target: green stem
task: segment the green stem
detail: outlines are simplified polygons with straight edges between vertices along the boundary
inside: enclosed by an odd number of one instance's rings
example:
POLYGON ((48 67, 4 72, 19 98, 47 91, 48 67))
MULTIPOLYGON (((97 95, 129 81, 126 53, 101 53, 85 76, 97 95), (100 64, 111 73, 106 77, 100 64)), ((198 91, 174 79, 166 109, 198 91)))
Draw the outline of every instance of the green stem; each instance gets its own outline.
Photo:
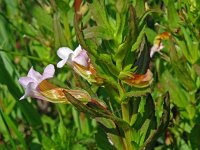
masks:
MULTIPOLYGON (((131 132, 131 128, 130 127, 122 129, 124 130, 125 138, 126 146, 126 150, 133 150, 133 147, 131 143, 132 139, 131 132)), ((127 101, 126 103, 122 103, 121 105, 122 113, 123 120, 129 123, 130 121, 130 115, 129 108, 129 104, 127 101)))

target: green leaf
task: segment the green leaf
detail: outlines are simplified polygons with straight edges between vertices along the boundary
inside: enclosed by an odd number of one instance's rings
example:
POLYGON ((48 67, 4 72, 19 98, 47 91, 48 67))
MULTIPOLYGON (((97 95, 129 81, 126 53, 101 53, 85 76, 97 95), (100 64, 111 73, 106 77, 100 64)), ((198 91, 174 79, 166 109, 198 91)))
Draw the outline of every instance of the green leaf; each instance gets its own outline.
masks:
POLYGON ((98 127, 97 132, 95 135, 95 140, 99 148, 103 150, 104 149, 115 150, 115 147, 112 146, 110 142, 109 143, 106 133, 101 129, 103 128, 99 128, 98 127))
POLYGON ((187 68, 188 67, 183 64, 185 63, 180 62, 178 63, 173 63, 174 70, 176 74, 176 75, 179 79, 179 84, 180 82, 182 86, 183 85, 186 90, 193 93, 194 92, 196 91, 196 85, 194 80, 192 79, 191 74, 187 68))
POLYGON ((112 120, 121 127, 127 128, 128 127, 129 127, 128 123, 127 123, 121 119, 117 117, 112 114, 103 106, 96 101, 94 101, 94 100, 89 103, 87 104, 89 105, 85 105, 71 95, 65 91, 65 93, 64 91, 66 97, 72 105, 74 105, 79 111, 84 112, 90 115, 90 117, 96 118, 97 117, 102 117, 107 119, 111 119, 112 120))
POLYGON ((153 30, 147 27, 146 26, 145 31, 147 37, 147 41, 148 41, 153 45, 155 37, 157 36, 157 33, 153 30))
POLYGON ((140 32, 138 36, 137 37, 136 41, 135 42, 132 46, 131 51, 133 52, 138 49, 143 40, 145 33, 146 26, 143 26, 143 27, 140 32))
POLYGON ((150 58, 150 53, 148 44, 146 36, 144 36, 142 42, 140 43, 139 50, 139 56, 136 62, 135 61, 135 65, 137 68, 136 73, 139 74, 145 74, 149 68, 150 58))
POLYGON ((4 134, 5 137, 8 136, 10 142, 13 149, 16 150, 17 150, 16 145, 13 138, 12 139, 11 134, 8 126, 4 117, 1 108, 0 111, 0 124, 1 122, 0 127, 1 127, 0 130, 1 133, 4 134))
MULTIPOLYGON (((184 53, 189 62, 193 64, 196 62, 199 57, 199 43, 195 38, 191 36, 191 34, 189 30, 184 28, 185 27, 181 27, 181 32, 182 30, 185 40, 185 44, 188 46, 184 48, 186 49, 180 49, 183 50, 184 53)), ((183 41, 179 41, 180 44, 183 41)))
POLYGON ((171 74, 167 71, 165 71, 162 76, 162 82, 161 82, 163 86, 165 89, 165 91, 169 91, 171 97, 171 101, 179 107, 184 108, 186 108, 188 106, 189 102, 187 98, 187 96, 185 92, 180 86, 171 74))
POLYGON ((168 0, 167 7, 167 13, 169 25, 169 27, 173 29, 178 27, 179 25, 179 19, 180 21, 178 14, 176 10, 174 1, 172 0, 168 0))
POLYGON ((140 136, 141 134, 139 145, 142 145, 150 134, 152 130, 153 131, 156 128, 157 124, 155 114, 155 105, 152 97, 151 94, 148 94, 147 99, 146 97, 145 111, 143 116, 143 120, 145 120, 140 129, 139 130, 140 136))
POLYGON ((200 149, 200 141, 199 143, 200 135, 200 124, 196 124, 193 128, 189 137, 190 137, 190 141, 191 143, 192 149, 200 149))
POLYGON ((57 149, 55 144, 54 141, 43 133, 41 139, 42 137, 42 142, 41 140, 42 145, 45 150, 53 150, 57 149))
POLYGON ((57 12, 56 14, 55 12, 53 20, 54 25, 53 23, 54 27, 54 32, 55 46, 57 48, 61 47, 66 46, 67 43, 64 37, 63 29, 62 28, 59 19, 60 21, 60 18, 57 12))
POLYGON ((42 27, 43 27, 47 29, 52 32, 53 32, 53 20, 49 14, 44 10, 46 9, 42 9, 40 6, 34 5, 36 6, 33 6, 31 11, 32 15, 36 18, 37 22, 41 28, 42 27))
POLYGON ((98 26, 101 26, 107 28, 108 31, 112 33, 112 29, 110 25, 106 11, 106 7, 105 6, 104 1, 98 0, 94 0, 92 3, 88 4, 92 15, 98 26))
POLYGON ((26 149, 28 148, 23 136, 24 135, 20 132, 15 124, 8 115, 4 114, 5 113, 1 111, 1 114, 5 120, 7 125, 11 131, 12 128, 12 130, 15 134, 17 137, 17 138, 23 146, 25 150, 26 149))
POLYGON ((113 37, 113 33, 111 32, 109 32, 109 30, 101 26, 95 26, 93 27, 89 27, 83 30, 84 37, 87 39, 90 38, 98 38, 107 40, 111 40, 113 37))
POLYGON ((170 106, 169 93, 166 93, 164 97, 163 111, 162 115, 161 120, 156 130, 153 132, 152 133, 148 138, 140 149, 143 150, 141 149, 146 149, 150 150, 154 148, 154 145, 159 137, 164 132, 167 127, 169 123, 170 117, 170 106))
POLYGON ((200 65, 199 64, 195 64, 194 63, 193 68, 198 76, 200 77, 200 65))
POLYGON ((145 11, 145 4, 144 0, 137 0, 136 3, 135 10, 136 8, 136 13, 137 17, 141 17, 145 11))
POLYGON ((119 45, 118 49, 117 49, 114 57, 116 61, 118 69, 122 70, 122 68, 123 60, 124 60, 126 55, 128 55, 131 50, 131 48, 136 39, 137 29, 136 22, 135 9, 131 6, 129 10, 130 11, 129 22, 128 30, 128 34, 125 40, 122 44, 119 45))
POLYGON ((117 43, 121 43, 123 40, 123 33, 125 29, 125 27, 127 20, 127 14, 128 4, 128 0, 122 0, 124 1, 118 0, 117 0, 116 5, 116 12, 117 10, 116 15, 116 36, 115 41, 116 39, 117 43))

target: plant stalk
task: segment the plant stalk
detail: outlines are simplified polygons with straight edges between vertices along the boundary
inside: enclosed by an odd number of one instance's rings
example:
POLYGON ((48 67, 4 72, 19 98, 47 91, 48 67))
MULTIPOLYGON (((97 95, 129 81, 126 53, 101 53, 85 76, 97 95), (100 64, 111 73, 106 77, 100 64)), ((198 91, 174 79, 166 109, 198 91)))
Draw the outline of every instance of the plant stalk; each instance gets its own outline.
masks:
MULTIPOLYGON (((134 150, 134 149, 131 142, 132 140, 131 132, 131 128, 129 127, 127 128, 122 129, 124 130, 125 137, 126 149, 127 150, 134 150)), ((122 114, 123 120, 127 122, 128 124, 130 121, 129 113, 130 115, 129 110, 129 104, 130 103, 126 102, 121 104, 122 114)))

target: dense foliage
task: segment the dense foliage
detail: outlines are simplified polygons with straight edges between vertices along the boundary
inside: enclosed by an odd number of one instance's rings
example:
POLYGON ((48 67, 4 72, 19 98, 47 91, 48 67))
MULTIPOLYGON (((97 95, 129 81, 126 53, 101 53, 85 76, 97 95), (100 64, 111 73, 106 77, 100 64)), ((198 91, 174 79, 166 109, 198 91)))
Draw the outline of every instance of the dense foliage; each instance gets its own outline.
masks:
POLYGON ((0 0, 0 149, 43 149, 47 150, 52 149, 58 150, 85 149, 110 149, 181 149, 185 150, 200 149, 200 57, 199 47, 200 29, 200 0, 92 0, 0 0), (61 69, 56 68, 56 72, 53 78, 49 82, 68 91, 64 96, 69 100, 70 104, 63 104, 59 101, 51 100, 56 104, 33 98, 20 99, 24 92, 18 81, 21 76, 26 76, 28 71, 31 67, 40 72, 49 64, 55 65, 61 60, 57 55, 57 50, 61 47, 68 47, 73 50, 79 45, 86 50, 92 65, 91 75, 87 76, 83 67, 78 66, 66 65, 61 69), (77 99, 70 90, 72 89, 82 93, 82 89, 90 95, 91 99, 83 102, 77 99), (76 68, 81 69, 77 72, 76 68))

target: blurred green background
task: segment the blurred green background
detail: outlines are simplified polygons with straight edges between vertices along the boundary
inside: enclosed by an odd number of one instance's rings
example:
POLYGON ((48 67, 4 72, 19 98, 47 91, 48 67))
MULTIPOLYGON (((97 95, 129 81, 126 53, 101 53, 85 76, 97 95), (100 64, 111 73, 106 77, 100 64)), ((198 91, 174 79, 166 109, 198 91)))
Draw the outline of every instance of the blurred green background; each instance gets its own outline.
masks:
MULTIPOLYGON (((0 0, 0 149, 29 149, 33 150, 40 149, 52 150, 81 149, 109 149, 114 148, 104 143, 105 136, 94 120, 88 118, 85 114, 78 112, 70 105, 58 104, 52 104, 47 102, 30 99, 19 101, 24 91, 18 82, 19 76, 25 76, 31 66, 41 72, 46 65, 50 63, 55 65, 59 59, 56 54, 57 49, 62 46, 67 46, 73 49, 78 45, 75 35, 75 30, 73 25, 74 9, 74 0, 0 0)), ((200 148, 200 81, 200 55, 199 51, 200 27, 200 0, 147 0, 146 3, 150 9, 156 9, 163 13, 154 13, 150 14, 147 20, 147 27, 145 31, 149 42, 153 45, 154 37, 164 31, 169 31, 173 37, 169 40, 163 41, 165 47, 162 51, 162 54, 156 54, 152 61, 152 68, 154 75, 153 89, 152 93, 156 106, 156 112, 157 116, 161 116, 163 103, 161 95, 167 91, 170 93, 171 107, 171 113, 170 124, 166 132, 157 140, 156 149, 179 149, 183 150, 196 149, 200 148)), ((56 69, 56 75, 52 82, 63 87, 76 88, 76 83, 70 68, 64 67, 62 70, 56 69)), ((111 15, 114 10, 115 0, 106 1, 106 7, 111 15)), ((91 16, 86 13, 83 22, 87 22, 91 16)), ((87 11, 87 7, 85 4, 82 11, 87 11)), ((135 0, 130 2, 134 4, 135 0)))

